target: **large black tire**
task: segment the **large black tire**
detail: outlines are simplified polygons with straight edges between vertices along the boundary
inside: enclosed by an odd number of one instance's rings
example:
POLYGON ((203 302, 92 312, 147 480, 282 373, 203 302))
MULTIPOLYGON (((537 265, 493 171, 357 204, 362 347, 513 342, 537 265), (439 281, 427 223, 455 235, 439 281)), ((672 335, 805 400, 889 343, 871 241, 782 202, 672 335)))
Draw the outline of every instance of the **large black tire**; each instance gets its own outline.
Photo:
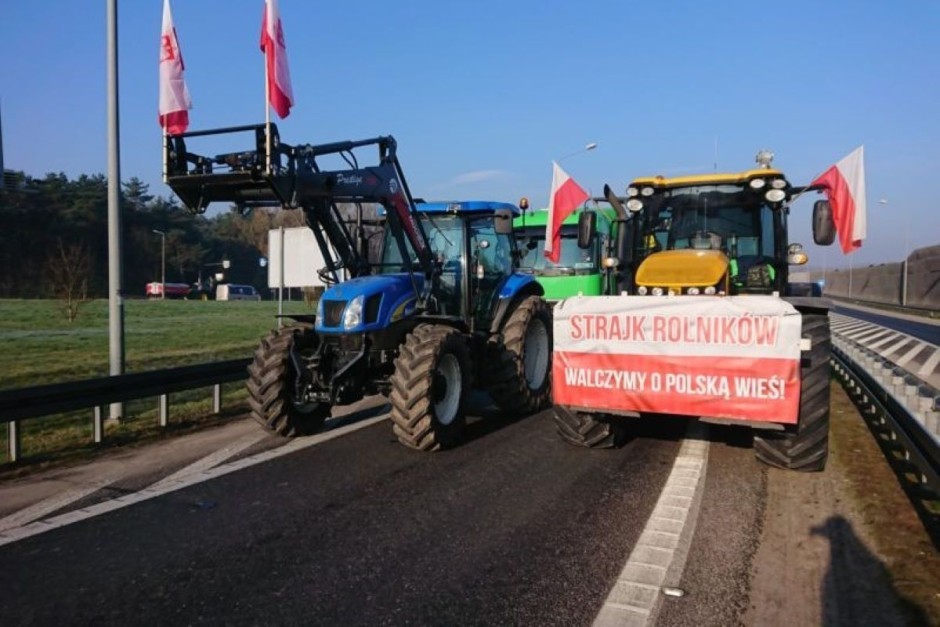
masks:
POLYGON ((434 451, 453 446, 460 438, 466 424, 465 401, 470 383, 469 372, 469 352, 464 335, 456 329, 442 325, 420 324, 408 335, 395 362, 395 371, 390 379, 391 387, 390 400, 393 431, 400 442, 408 447, 423 451, 434 451))
POLYGON ((783 432, 756 432, 754 438, 754 452, 759 460, 771 466, 805 472, 822 471, 826 465, 828 454, 830 403, 830 372, 829 365, 831 342, 828 314, 802 313, 802 337, 811 341, 811 351, 802 354, 800 406, 798 423, 783 432))
POLYGON ((613 448, 621 446, 624 442, 625 430, 622 425, 624 418, 617 418, 599 417, 595 414, 576 411, 565 406, 555 405, 553 409, 554 418, 559 435, 567 442, 574 445, 589 448, 613 448))
POLYGON ((310 325, 294 325, 273 331, 263 339, 255 352, 253 361, 248 368, 249 377, 247 387, 252 418, 269 431, 284 437, 293 437, 313 433, 319 430, 332 409, 329 404, 305 402, 295 397, 296 370, 290 356, 292 348, 300 352, 311 351, 316 347, 316 337, 312 334, 310 325))
POLYGON ((489 343, 489 353, 493 358, 493 363, 485 366, 487 388, 497 405, 506 412, 531 413, 547 407, 551 401, 552 312, 547 302, 539 296, 529 296, 522 300, 503 325, 500 335, 489 343))

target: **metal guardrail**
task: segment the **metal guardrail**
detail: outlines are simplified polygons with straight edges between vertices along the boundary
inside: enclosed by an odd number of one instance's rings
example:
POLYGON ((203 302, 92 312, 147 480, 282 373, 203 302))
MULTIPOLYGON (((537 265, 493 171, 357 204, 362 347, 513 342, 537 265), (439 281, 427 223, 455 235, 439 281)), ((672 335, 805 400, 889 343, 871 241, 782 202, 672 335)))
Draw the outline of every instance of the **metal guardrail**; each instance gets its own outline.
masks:
POLYGON ((940 494, 940 390, 929 385, 872 350, 833 332, 832 365, 851 395, 867 415, 889 429, 892 438, 902 445, 905 457, 918 469, 920 482, 936 494, 940 494))
POLYGON ((0 391, 0 423, 7 422, 9 461, 18 461, 21 452, 20 421, 65 412, 94 408, 94 443, 100 443, 103 438, 103 408, 113 403, 158 396, 160 426, 166 426, 168 414, 168 394, 203 387, 213 386, 213 412, 218 413, 221 408, 221 384, 245 379, 250 358, 227 361, 202 364, 55 384, 0 391))

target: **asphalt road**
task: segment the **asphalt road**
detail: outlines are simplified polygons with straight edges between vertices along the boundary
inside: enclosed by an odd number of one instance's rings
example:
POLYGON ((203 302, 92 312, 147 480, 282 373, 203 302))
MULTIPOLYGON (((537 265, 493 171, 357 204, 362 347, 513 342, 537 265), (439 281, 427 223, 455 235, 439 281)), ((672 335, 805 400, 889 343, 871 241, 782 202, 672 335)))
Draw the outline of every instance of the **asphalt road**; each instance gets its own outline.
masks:
MULTIPOLYGON (((618 602, 617 590, 644 593, 641 579, 627 579, 628 571, 652 569, 650 542, 664 535, 649 525, 682 483, 688 458, 687 420, 662 417, 631 423, 631 438, 623 449, 591 452, 560 442, 548 413, 508 422, 494 417, 472 423, 465 444, 439 455, 409 452, 396 442, 378 401, 334 422, 332 431, 288 442, 257 433, 257 426, 245 419, 211 432, 121 453, 98 464, 11 482, 0 489, 0 625, 270 624, 337 625, 589 625, 618 602), (28 521, 29 502, 64 503, 61 491, 81 496, 63 509, 46 509, 42 521, 15 528, 10 520, 28 521), (181 484, 158 490, 180 476, 181 484), (239 451, 233 464, 225 452, 239 451)), ((873 617, 877 624, 904 624, 890 615, 894 593, 881 564, 857 537, 863 528, 859 516, 846 506, 841 464, 830 464, 825 472, 804 474, 768 469, 754 460, 748 428, 708 426, 705 456, 684 524, 672 530, 679 543, 653 593, 645 625, 830 624, 829 616, 873 617), (860 576, 874 581, 859 594, 855 585, 832 588, 831 583, 860 576), (818 532, 846 519, 836 535, 818 532)))
POLYGON ((479 624, 590 625, 650 514, 670 470, 686 423, 682 421, 638 425, 634 439, 619 451, 587 451, 564 444, 557 437, 547 413, 506 424, 492 419, 471 425, 470 441, 453 451, 428 455, 406 450, 396 442, 385 422, 292 454, 138 504, 0 547, 0 604, 5 624, 92 624, 479 624))

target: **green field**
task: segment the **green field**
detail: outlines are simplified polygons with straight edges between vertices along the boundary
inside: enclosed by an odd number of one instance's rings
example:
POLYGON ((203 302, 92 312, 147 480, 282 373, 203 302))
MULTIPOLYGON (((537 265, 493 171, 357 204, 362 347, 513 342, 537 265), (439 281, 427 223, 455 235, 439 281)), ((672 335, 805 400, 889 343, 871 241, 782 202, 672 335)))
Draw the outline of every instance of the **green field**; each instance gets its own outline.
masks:
MULTIPOLYGON (((180 365, 250 357, 260 338, 276 325, 277 302, 269 301, 126 300, 124 316, 125 372, 136 372, 180 365)), ((103 376, 109 374, 109 335, 108 304, 107 300, 93 300, 83 306, 77 319, 70 325, 62 311, 62 303, 52 300, 0 300, 0 389, 23 387, 103 376)), ((313 313, 304 302, 284 302, 284 313, 313 313)))
MULTIPOLYGON (((125 372, 138 372, 184 365, 250 357, 260 338, 277 325, 277 302, 263 301, 134 300, 126 300, 124 316, 125 372)), ((93 300, 83 306, 77 319, 70 325, 58 300, 0 300, 0 390, 106 376, 109 372, 109 328, 107 300, 93 300)), ((158 428, 155 398, 126 402, 122 422, 106 426, 105 446, 114 446, 165 436, 170 432, 199 428, 220 419, 211 415, 211 399, 206 390, 195 390, 172 395, 169 430, 158 428)), ((87 411, 27 420, 21 424, 23 453, 27 466, 99 453, 102 449, 92 444, 91 409, 87 411)), ((223 385, 224 414, 244 412, 246 396, 243 382, 223 385)), ((311 314, 314 310, 302 301, 284 302, 283 313, 311 314)), ((9 462, 5 427, 0 433, 0 465, 9 462)))

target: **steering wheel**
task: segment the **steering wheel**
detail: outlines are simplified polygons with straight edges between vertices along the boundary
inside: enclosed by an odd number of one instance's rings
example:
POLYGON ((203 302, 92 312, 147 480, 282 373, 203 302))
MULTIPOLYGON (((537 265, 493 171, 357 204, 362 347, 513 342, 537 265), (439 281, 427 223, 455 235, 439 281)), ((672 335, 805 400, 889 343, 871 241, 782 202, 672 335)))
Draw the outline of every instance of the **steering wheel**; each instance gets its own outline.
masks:
POLYGON ((690 247, 699 250, 720 250, 722 237, 718 234, 710 231, 701 230, 695 232, 689 239, 690 247))

